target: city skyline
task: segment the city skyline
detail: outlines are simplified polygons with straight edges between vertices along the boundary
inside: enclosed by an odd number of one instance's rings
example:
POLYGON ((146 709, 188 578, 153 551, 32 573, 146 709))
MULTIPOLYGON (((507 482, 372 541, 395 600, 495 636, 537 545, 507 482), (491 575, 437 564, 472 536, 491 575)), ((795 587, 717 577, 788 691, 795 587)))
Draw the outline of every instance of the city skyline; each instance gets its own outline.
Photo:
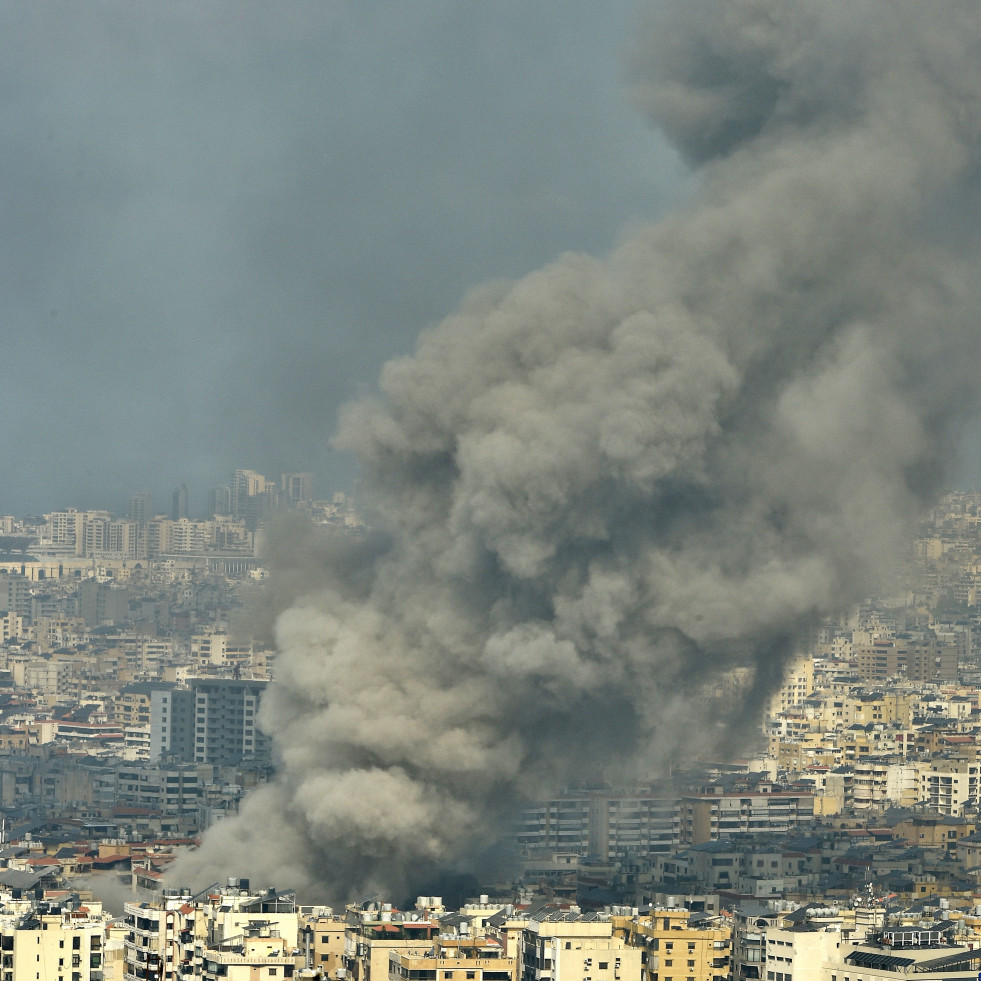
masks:
POLYGON ((339 493, 351 497, 351 488, 318 487, 310 470, 278 473, 272 476, 250 468, 237 468, 226 475, 216 474, 213 481, 206 486, 191 488, 184 482, 175 483, 169 491, 156 493, 144 487, 114 490, 107 499, 87 507, 70 500, 49 509, 30 508, 16 513, 0 504, 0 515, 6 515, 19 522, 26 518, 37 519, 56 512, 82 511, 107 512, 115 518, 133 518, 142 521, 152 518, 165 517, 174 520, 181 518, 196 520, 232 512, 233 488, 237 474, 254 474, 264 479, 267 487, 275 486, 277 499, 284 506, 291 506, 299 501, 330 500, 339 493), (224 505, 216 502, 215 497, 227 499, 224 505))

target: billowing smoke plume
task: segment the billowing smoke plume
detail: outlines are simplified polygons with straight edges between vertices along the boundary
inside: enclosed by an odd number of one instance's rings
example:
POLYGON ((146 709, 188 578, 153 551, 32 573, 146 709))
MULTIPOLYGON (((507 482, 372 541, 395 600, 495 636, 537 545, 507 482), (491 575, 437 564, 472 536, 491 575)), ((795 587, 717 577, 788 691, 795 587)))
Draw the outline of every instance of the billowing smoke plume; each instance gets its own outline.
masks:
POLYGON ((385 366, 378 399, 349 407, 336 443, 356 452, 376 488, 387 537, 316 561, 277 619, 276 681, 262 710, 282 763, 279 778, 249 798, 240 817, 213 830, 176 876, 246 873, 339 895, 398 884, 400 875, 463 856, 494 836, 502 808, 600 767, 647 776, 680 744, 699 737, 689 695, 735 656, 749 651, 770 676, 801 625, 858 597, 894 557, 913 514, 945 477, 943 465, 977 383, 977 261, 944 221, 970 207, 978 163, 981 22, 975 4, 689 1, 654 10, 629 67, 635 98, 703 176, 699 199, 684 213, 633 234, 604 261, 570 254, 519 282, 474 291, 459 312, 421 337, 416 354, 385 366))

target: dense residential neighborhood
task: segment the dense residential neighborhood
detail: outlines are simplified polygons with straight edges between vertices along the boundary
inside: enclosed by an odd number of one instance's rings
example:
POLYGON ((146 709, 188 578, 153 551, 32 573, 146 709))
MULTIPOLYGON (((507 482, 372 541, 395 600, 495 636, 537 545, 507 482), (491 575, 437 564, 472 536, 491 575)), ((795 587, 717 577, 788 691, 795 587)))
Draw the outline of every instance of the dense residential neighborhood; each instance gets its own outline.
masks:
MULTIPOLYGON (((740 759, 675 759, 669 771, 625 786, 587 781, 525 807, 509 832, 512 871, 506 881, 480 883, 486 895, 422 898, 409 910, 397 895, 337 909, 299 905, 295 896, 233 878, 197 893, 168 884, 170 863, 273 773, 274 749, 262 726, 261 698, 275 671, 274 650, 240 629, 239 613, 266 580, 262 557, 244 517, 259 507, 239 499, 227 522, 250 547, 233 553, 210 544, 188 554, 100 552, 80 547, 90 515, 75 519, 82 538, 55 541, 60 514, 33 525, 3 517, 7 541, 21 538, 0 569, 0 756, 2 981, 22 978, 317 977, 413 981, 471 981, 690 981, 876 978, 911 972, 938 977, 975 977, 981 964, 981 687, 981 621, 976 592, 981 575, 981 495, 955 493, 927 515, 890 599, 874 599, 821 624, 788 661, 784 677, 762 700, 754 754, 740 759), (123 897, 111 911, 102 896, 123 897)), ((722 718, 752 690, 752 668, 736 666, 707 682, 702 697, 706 717, 722 718)), ((364 513, 342 495, 320 504, 300 497, 288 505, 342 534, 362 534, 364 513)), ((131 501, 136 543, 149 523, 186 522, 186 516, 154 518, 131 501)))

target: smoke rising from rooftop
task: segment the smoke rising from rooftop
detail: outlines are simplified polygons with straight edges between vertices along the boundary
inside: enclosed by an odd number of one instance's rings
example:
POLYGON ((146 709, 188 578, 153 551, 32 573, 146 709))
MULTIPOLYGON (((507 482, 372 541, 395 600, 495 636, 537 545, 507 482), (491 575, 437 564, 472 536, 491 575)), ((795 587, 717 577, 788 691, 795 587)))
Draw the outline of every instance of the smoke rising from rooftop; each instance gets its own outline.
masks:
POLYGON ((912 516, 943 481, 957 427, 972 407, 977 367, 977 258, 946 242, 937 215, 969 200, 978 165, 981 25, 972 4, 735 2, 660 5, 650 11, 628 67, 633 98, 702 174, 702 193, 685 212, 633 233, 605 260, 570 254, 520 281, 475 289, 459 311, 421 337, 415 355, 388 363, 377 396, 348 407, 335 443, 356 453, 375 487, 386 535, 358 550, 301 547, 294 563, 314 574, 279 573, 276 679, 261 712, 281 760, 280 774, 179 864, 174 878, 249 874, 341 896, 400 884, 431 864, 456 861, 495 834, 508 808, 612 761, 622 774, 652 775, 677 746, 702 739, 690 701, 700 685, 747 650, 771 678, 800 626, 859 597, 896 556, 912 516))

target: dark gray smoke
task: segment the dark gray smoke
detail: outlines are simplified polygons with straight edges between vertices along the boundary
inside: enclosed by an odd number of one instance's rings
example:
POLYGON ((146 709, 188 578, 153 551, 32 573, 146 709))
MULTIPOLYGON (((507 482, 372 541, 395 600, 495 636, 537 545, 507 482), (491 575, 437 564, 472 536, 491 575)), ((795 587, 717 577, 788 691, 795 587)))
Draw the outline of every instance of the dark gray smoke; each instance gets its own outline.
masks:
POLYGON ((245 873, 341 895, 400 883, 428 863, 456 862, 495 836, 502 809, 604 764, 626 774, 650 775, 678 747, 703 736, 689 696, 740 652, 752 651, 770 678, 800 624, 854 600, 897 555, 911 518, 943 481, 955 429, 973 407, 977 366, 977 256, 947 241, 940 216, 972 201, 978 165, 981 21, 975 3, 689 2, 654 7, 629 65, 634 97, 703 175, 700 197, 687 212, 631 235, 606 261, 570 254, 519 282, 476 290, 457 313, 421 337, 416 354, 385 366, 378 397, 349 407, 336 444, 354 450, 375 486, 389 539, 369 559, 341 555, 299 580, 276 623, 277 680, 262 710, 282 761, 278 781, 250 797, 240 818, 217 828, 178 870, 178 877, 245 873))

